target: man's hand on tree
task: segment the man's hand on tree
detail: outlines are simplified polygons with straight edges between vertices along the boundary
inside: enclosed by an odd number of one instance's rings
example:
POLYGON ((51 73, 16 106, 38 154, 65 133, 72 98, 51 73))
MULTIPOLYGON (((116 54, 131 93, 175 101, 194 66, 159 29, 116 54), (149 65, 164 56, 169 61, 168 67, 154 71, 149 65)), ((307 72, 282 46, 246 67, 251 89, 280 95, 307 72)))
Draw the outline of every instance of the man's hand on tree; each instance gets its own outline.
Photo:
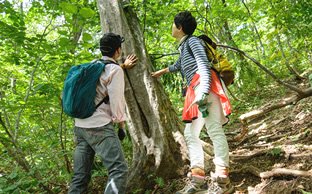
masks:
POLYGON ((124 64, 119 65, 124 69, 133 67, 133 66, 137 64, 135 62, 139 59, 135 56, 137 55, 128 55, 124 63, 124 64))

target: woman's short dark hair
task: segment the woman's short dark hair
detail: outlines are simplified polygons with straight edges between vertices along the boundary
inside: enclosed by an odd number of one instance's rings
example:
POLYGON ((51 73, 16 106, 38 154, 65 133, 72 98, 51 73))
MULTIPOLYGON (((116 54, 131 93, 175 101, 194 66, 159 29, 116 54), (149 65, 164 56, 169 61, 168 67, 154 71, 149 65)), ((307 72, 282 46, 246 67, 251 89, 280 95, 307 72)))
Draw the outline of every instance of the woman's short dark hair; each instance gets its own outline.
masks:
POLYGON ((197 26, 196 20, 195 19, 189 11, 185 11, 177 14, 174 19, 174 22, 177 28, 179 28, 181 26, 184 33, 188 35, 192 35, 195 30, 197 26))
POLYGON ((113 57, 115 53, 118 48, 121 48, 121 43, 124 42, 124 38, 119 35, 117 35, 113 33, 106 33, 108 34, 104 34, 102 38, 100 40, 100 49, 103 56, 113 57))

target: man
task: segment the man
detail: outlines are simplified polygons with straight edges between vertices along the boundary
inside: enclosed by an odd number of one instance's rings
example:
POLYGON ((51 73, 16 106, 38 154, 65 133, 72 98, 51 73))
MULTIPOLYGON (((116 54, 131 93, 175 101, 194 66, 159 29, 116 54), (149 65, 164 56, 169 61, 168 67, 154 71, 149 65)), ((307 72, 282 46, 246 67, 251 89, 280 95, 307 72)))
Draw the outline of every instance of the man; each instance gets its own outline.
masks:
POLYGON ((125 112, 124 83, 124 77, 123 68, 129 68, 135 65, 136 58, 134 55, 128 56, 124 64, 118 66, 116 63, 117 58, 121 55, 121 43, 125 41, 121 36, 112 33, 104 34, 100 41, 100 48, 103 60, 112 62, 106 64, 105 68, 100 77, 96 87, 95 104, 98 104, 102 99, 108 95, 110 100, 107 104, 103 103, 96 110, 91 117, 83 119, 75 118, 75 127, 74 131, 76 147, 74 158, 74 175, 73 175, 69 193, 86 193, 87 191, 88 184, 91 178, 91 170, 95 154, 98 154, 104 165, 107 168, 109 177, 106 188, 104 193, 111 194, 121 194, 125 193, 128 167, 123 153, 121 145, 114 127, 113 123, 118 123, 120 128, 124 129, 125 125, 124 122, 126 118, 125 112))
POLYGON ((217 75, 211 68, 206 55, 204 44, 200 39, 192 35, 196 28, 197 24, 195 19, 190 12, 185 11, 177 14, 174 19, 172 30, 172 35, 179 43, 180 56, 174 65, 172 65, 167 68, 152 73, 152 76, 157 78, 165 73, 180 71, 184 79, 185 76, 188 87, 183 112, 182 119, 186 124, 184 134, 187 144, 189 150, 191 166, 191 183, 182 190, 176 193, 178 194, 197 193, 208 189, 208 193, 224 193, 231 192, 233 187, 230 185, 229 174, 229 153, 228 144, 222 126, 227 120, 223 112, 222 107, 230 111, 230 105, 228 99, 225 95, 217 75), (205 180, 204 163, 204 157, 203 150, 199 136, 201 130, 204 124, 213 143, 215 156, 214 163, 216 168, 215 173, 211 172, 212 183, 209 186, 209 190, 205 180), (220 98, 227 100, 221 107, 220 98), (188 52, 187 44, 193 53, 194 57, 188 52))

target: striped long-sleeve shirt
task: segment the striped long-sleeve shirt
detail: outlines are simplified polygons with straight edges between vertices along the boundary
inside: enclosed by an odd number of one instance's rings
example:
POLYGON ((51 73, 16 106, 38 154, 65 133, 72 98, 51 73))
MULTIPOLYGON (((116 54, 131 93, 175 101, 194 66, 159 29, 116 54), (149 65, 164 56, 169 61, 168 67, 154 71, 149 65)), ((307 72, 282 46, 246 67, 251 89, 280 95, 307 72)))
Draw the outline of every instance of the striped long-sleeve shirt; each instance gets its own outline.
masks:
POLYGON ((178 60, 173 65, 169 66, 169 70, 170 72, 174 72, 179 71, 185 76, 188 87, 189 86, 196 72, 200 75, 200 91, 204 93, 209 93, 211 82, 211 70, 210 72, 211 67, 208 61, 208 59, 205 50, 204 43, 198 38, 194 36, 191 36, 181 43, 181 44, 179 48, 181 52, 180 53, 178 60), (194 54, 193 58, 187 49, 187 44, 189 44, 190 48, 194 54))

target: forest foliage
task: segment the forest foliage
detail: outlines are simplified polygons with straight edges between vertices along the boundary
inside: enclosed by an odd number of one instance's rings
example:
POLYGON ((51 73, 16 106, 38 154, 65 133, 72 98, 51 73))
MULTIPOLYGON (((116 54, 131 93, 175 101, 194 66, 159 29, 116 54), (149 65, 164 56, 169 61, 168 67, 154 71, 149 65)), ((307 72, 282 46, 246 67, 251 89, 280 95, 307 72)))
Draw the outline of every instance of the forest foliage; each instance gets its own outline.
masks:
MULTIPOLYGON (((50 189, 55 192, 61 191, 71 181, 74 146, 73 135, 73 119, 65 115, 62 110, 60 95, 66 74, 71 66, 90 61, 100 57, 99 44, 101 33, 100 20, 96 0, 23 0, 1 0, 0 5, 0 59, 1 63, 0 82, 0 193, 16 193, 24 191, 32 192, 50 189)), ((236 47, 253 57, 282 80, 292 82, 299 77, 306 79, 312 70, 312 2, 308 0, 214 0, 133 0, 125 7, 135 10, 144 33, 144 42, 156 71, 174 63, 178 56, 177 43, 171 36, 171 27, 175 14, 188 9, 197 18, 198 26, 195 35, 208 34, 216 43, 236 47)), ((235 69, 235 82, 229 88, 235 96, 249 103, 244 103, 231 99, 234 108, 241 108, 232 117, 236 119, 241 114, 247 112, 265 102, 265 97, 270 95, 269 85, 275 81, 256 65, 236 52, 221 47, 217 50, 227 57, 235 69)), ((180 94, 181 76, 177 74, 167 74, 160 79, 178 114, 181 114, 183 100, 180 94)), ((131 141, 129 137, 122 143, 127 160, 130 164, 132 155, 131 141)), ((100 163, 95 164, 93 176, 101 176, 105 174, 100 163)), ((280 96, 276 96, 276 100, 285 94, 285 88, 281 86, 275 89, 280 91, 280 96)))

